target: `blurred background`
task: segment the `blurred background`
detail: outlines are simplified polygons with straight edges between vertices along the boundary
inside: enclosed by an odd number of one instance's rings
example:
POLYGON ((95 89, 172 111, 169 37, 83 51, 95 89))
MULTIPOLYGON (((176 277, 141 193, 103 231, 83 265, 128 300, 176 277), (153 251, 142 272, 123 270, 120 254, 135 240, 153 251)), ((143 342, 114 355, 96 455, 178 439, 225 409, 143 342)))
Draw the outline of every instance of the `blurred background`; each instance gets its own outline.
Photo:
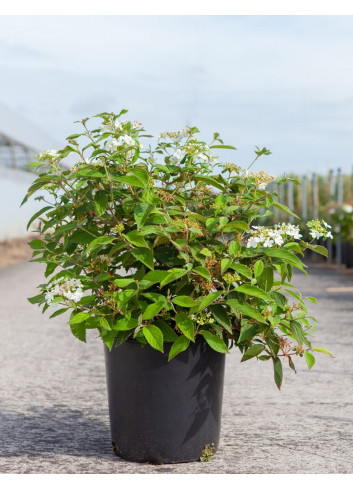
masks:
POLYGON ((296 212, 306 218, 318 216, 331 219, 341 242, 353 242, 352 167, 351 145, 353 129, 353 18, 349 16, 0 16, 0 237, 2 256, 10 241, 12 251, 16 250, 13 239, 18 238, 20 254, 21 240, 26 237, 26 222, 35 210, 36 202, 32 200, 20 210, 19 205, 34 176, 25 166, 37 152, 49 149, 59 149, 65 145, 65 137, 76 130, 75 121, 102 111, 119 111, 123 108, 129 109, 129 118, 142 122, 149 133, 157 135, 164 130, 177 130, 187 125, 196 125, 207 142, 217 130, 226 143, 234 145, 239 149, 226 157, 235 163, 245 167, 252 161, 254 145, 268 147, 273 154, 258 161, 256 170, 263 169, 276 176, 285 174, 296 176, 300 182, 299 188, 285 187, 280 197, 283 203, 295 206, 296 212))

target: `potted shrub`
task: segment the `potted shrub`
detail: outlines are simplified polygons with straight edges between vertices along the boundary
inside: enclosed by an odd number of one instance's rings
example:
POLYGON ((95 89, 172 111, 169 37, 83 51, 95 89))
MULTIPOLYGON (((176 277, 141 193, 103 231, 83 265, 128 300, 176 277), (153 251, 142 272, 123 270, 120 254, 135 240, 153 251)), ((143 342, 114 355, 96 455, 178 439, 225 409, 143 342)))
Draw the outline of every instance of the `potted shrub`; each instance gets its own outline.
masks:
MULTIPOLYGON (((144 148, 140 141, 147 137, 140 123, 121 120, 124 110, 120 114, 104 113, 96 115, 101 124, 97 129, 88 118, 82 121, 82 132, 68 136, 68 145, 60 151, 51 150, 37 155, 37 161, 30 163, 40 173, 23 200, 44 189, 46 193, 35 198, 46 203, 28 223, 39 222, 35 230, 40 236, 29 243, 34 252, 32 261, 45 262, 47 283, 39 285, 40 293, 28 300, 43 307, 43 311, 56 306, 50 318, 71 310, 69 325, 74 337, 86 342, 86 329, 96 329, 104 343, 113 446, 116 453, 124 458, 141 462, 167 463, 209 459, 218 446, 225 356, 233 346, 240 349, 243 362, 256 357, 261 365, 273 364, 275 384, 281 388, 283 360, 295 371, 293 358, 304 357, 310 369, 315 361, 313 351, 329 352, 311 345, 313 319, 307 316, 305 300, 316 302, 313 297, 304 297, 291 283, 293 267, 305 273, 305 266, 298 256, 307 248, 326 255, 326 248, 302 241, 298 226, 284 223, 269 227, 254 226, 258 217, 276 207, 290 214, 291 210, 276 201, 277 189, 287 178, 277 179, 276 189, 267 193, 266 186, 273 178, 264 171, 254 172, 231 163, 221 164, 213 151, 236 148, 224 144, 217 132, 208 145, 196 137, 197 128, 189 127, 179 132, 162 133, 153 150, 144 148), (78 160, 70 169, 63 167, 62 160, 71 153, 78 160), (294 304, 287 300, 289 295, 294 297, 294 304)), ((328 226, 322 221, 311 221, 310 226, 312 237, 329 235, 328 226)), ((266 148, 256 148, 254 163, 260 156, 271 154, 266 148)))

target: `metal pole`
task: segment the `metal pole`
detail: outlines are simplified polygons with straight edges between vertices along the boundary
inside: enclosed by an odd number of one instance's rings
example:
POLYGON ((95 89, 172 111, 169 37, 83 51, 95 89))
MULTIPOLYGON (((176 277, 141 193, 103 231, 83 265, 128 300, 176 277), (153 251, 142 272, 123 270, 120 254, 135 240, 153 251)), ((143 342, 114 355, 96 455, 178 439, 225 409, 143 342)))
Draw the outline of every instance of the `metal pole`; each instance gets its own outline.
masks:
MULTIPOLYGON (((339 269, 341 268, 342 260, 342 244, 341 229, 339 229, 339 231, 337 235, 336 245, 337 249, 336 252, 336 256, 337 268, 339 269)), ((342 197, 343 199, 342 190, 342 183, 341 168, 338 168, 337 173, 337 203, 338 209, 341 209, 342 205, 342 197)))
MULTIPOLYGON (((329 172, 328 181, 329 179, 329 198, 330 208, 331 208, 334 198, 334 177, 332 168, 329 172)), ((333 255, 332 251, 332 240, 330 237, 327 241, 328 257, 328 263, 332 264, 332 259, 333 255)))

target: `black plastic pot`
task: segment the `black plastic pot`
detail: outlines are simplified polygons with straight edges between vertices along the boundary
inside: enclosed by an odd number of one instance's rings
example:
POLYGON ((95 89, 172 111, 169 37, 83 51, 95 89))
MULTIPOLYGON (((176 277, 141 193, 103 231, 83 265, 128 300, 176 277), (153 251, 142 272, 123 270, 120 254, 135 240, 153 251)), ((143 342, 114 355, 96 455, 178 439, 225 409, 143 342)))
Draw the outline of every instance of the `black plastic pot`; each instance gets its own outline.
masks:
POLYGON ((219 443, 225 359, 225 354, 217 353, 201 338, 168 363, 168 343, 164 354, 153 349, 148 345, 142 348, 138 341, 128 341, 117 347, 113 347, 111 353, 105 346, 105 358, 112 441, 115 453, 120 457, 130 461, 155 463, 159 464, 198 461, 205 447, 213 443, 215 452, 219 443))

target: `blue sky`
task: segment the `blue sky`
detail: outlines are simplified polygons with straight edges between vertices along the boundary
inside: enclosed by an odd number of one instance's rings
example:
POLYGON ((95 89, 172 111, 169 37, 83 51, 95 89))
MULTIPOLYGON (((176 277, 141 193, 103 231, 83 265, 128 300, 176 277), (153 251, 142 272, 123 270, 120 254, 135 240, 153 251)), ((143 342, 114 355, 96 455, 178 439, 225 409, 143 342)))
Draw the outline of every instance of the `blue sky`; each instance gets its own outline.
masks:
POLYGON ((199 126, 206 141, 216 130, 223 135, 225 142, 236 146, 239 151, 227 154, 227 160, 246 166, 251 160, 254 145, 269 147, 274 154, 261 160, 257 166, 277 175, 286 172, 326 171, 339 166, 349 172, 353 163, 351 151, 353 127, 353 16, 51 16, 0 16, 0 101, 16 110, 63 144, 65 136, 76 130, 73 121, 103 111, 118 111, 122 108, 130 108, 130 118, 142 121, 148 131, 156 134, 165 130, 176 130, 188 124, 199 126))

